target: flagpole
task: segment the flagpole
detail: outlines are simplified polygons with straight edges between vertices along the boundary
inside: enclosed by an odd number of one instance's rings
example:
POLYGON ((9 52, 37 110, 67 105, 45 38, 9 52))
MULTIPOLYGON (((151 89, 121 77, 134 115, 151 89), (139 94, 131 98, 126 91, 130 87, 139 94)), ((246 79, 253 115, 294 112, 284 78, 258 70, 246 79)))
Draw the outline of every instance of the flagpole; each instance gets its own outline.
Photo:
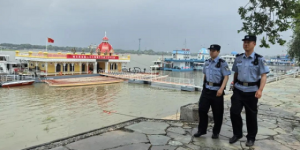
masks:
POLYGON ((48 38, 46 38, 46 53, 47 51, 47 46, 48 38))

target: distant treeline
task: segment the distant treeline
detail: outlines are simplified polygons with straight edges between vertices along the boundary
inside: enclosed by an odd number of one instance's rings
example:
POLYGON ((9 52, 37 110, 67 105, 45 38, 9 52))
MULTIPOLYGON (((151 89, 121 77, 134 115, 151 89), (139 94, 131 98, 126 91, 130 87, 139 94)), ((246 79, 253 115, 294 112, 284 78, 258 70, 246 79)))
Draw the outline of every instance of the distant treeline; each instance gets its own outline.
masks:
MULTIPOLYGON (((17 44, 5 43, 1 43, 0 46, 0 50, 40 50, 42 51, 46 49, 46 46, 44 45, 40 45, 22 44, 17 44)), ((140 50, 142 51, 134 50, 128 50, 118 49, 114 49, 115 53, 126 54, 138 54, 157 55, 166 55, 171 56, 171 52, 167 53, 168 52, 161 52, 155 51, 151 49, 147 50, 140 50)), ((48 50, 64 52, 68 52, 73 53, 70 51, 74 48, 75 48, 77 53, 86 52, 84 53, 88 53, 91 51, 86 47, 87 48, 77 47, 70 47, 68 46, 64 47, 48 45, 47 48, 48 50)), ((196 56, 198 54, 196 53, 191 53, 192 56, 196 56)), ((272 56, 263 56, 267 59, 268 59, 272 56)), ((273 56, 274 57, 280 57, 278 56, 273 56)), ((95 50, 94 48, 93 50, 95 50)))
MULTIPOLYGON (((17 50, 42 50, 46 49, 46 46, 44 45, 40 45, 22 44, 17 44, 5 43, 1 43, 0 45, 0 49, 17 50)), ((142 51, 134 50, 128 50, 118 49, 114 49, 115 53, 128 54, 138 54, 157 55, 171 55, 171 53, 163 52, 158 52, 151 49, 147 50, 140 50, 142 51)), ((76 52, 83 52, 88 53, 90 52, 89 48, 78 47, 72 47, 66 46, 64 47, 60 46, 56 46, 48 45, 47 48, 48 50, 66 52, 72 52, 70 51, 74 48, 76 49, 76 52)), ((193 55, 197 55, 196 52, 195 54, 191 54, 193 55)), ((95 50, 95 49, 96 48, 92 49, 95 50)))

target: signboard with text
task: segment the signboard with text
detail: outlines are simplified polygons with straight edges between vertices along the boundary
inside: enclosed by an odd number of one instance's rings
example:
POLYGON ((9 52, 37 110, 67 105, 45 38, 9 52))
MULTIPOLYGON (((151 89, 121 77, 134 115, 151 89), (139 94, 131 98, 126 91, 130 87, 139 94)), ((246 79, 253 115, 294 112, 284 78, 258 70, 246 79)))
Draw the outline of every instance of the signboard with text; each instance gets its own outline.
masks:
POLYGON ((108 56, 94 55, 67 55, 67 59, 119 59, 119 56, 108 56))

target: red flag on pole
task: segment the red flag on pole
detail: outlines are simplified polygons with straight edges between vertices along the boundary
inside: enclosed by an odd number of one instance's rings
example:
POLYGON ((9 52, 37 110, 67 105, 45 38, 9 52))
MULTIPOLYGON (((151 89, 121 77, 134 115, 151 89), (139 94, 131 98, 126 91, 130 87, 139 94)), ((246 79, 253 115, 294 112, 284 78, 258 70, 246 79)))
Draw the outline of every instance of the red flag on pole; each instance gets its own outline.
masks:
POLYGON ((48 38, 48 43, 54 43, 54 40, 50 38, 48 38))

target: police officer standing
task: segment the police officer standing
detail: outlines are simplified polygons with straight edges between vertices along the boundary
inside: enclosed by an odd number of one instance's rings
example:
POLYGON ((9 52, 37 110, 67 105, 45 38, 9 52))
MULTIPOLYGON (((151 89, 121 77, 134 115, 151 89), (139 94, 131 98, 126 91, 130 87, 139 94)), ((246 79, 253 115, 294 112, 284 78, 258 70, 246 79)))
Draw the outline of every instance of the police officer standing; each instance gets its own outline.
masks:
POLYGON ((241 114, 243 107, 245 107, 246 116, 247 132, 248 132, 246 146, 253 146, 255 141, 256 135, 258 130, 257 119, 257 107, 258 99, 261 98, 263 89, 265 85, 267 76, 266 75, 269 71, 269 69, 264 58, 260 55, 254 52, 254 48, 256 45, 256 36, 251 35, 247 35, 242 39, 245 52, 237 55, 232 68, 232 71, 234 71, 234 87, 233 94, 231 98, 231 105, 230 114, 233 130, 233 137, 229 141, 230 143, 234 143, 240 139, 243 135, 242 128, 243 124, 241 114))
POLYGON ((202 135, 206 134, 207 130, 208 122, 208 117, 207 113, 208 113, 210 106, 211 106, 213 114, 214 123, 212 139, 218 139, 223 119, 224 107, 224 90, 228 81, 228 77, 231 73, 230 69, 228 68, 228 64, 222 59, 218 56, 220 52, 221 47, 218 45, 211 45, 209 49, 211 58, 205 61, 205 65, 203 68, 204 77, 203 88, 202 93, 200 97, 199 108, 199 119, 198 132, 193 137, 199 137, 202 135))

